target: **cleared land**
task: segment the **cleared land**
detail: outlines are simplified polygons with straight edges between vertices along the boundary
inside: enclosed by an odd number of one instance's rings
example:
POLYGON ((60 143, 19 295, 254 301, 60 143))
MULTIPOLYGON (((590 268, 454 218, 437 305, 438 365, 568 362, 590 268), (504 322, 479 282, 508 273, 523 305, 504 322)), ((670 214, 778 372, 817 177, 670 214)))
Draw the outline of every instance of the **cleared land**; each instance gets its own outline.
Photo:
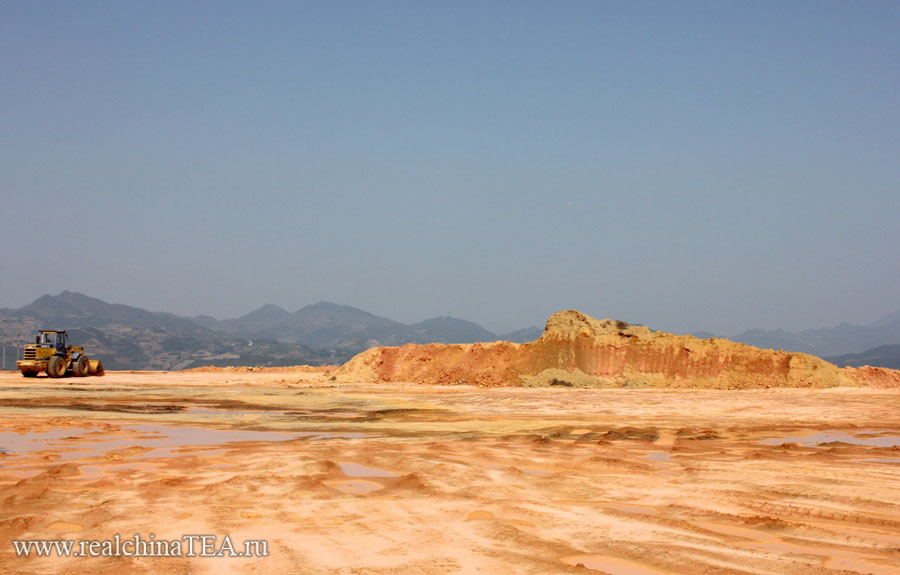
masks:
POLYGON ((0 375, 0 573, 355 573, 434 573, 791 574, 900 573, 900 391, 865 388, 720 390, 514 388, 336 383, 316 371, 110 372, 104 378, 27 380, 11 372, 0 375), (44 539, 109 540, 116 536, 175 540, 189 534, 228 535, 241 552, 244 540, 267 540, 268 557, 17 557, 11 541, 44 539))

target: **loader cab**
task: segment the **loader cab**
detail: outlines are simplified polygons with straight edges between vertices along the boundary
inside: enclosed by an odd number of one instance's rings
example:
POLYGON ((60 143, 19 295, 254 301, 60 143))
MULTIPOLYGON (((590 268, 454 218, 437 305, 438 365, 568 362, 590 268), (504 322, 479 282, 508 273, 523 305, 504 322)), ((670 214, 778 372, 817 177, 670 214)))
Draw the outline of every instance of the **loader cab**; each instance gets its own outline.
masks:
POLYGON ((38 342, 37 342, 40 347, 48 347, 53 348, 60 352, 65 352, 67 335, 65 331, 60 331, 42 330, 39 336, 37 336, 38 342))

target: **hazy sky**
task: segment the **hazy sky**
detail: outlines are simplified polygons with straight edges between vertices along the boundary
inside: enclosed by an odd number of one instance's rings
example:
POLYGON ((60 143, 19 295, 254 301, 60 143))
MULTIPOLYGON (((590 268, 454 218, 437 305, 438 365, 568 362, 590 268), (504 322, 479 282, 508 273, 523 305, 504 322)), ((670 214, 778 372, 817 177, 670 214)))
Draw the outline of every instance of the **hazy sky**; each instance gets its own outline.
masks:
POLYGON ((320 300, 335 300, 408 323, 447 313, 502 331, 542 323, 554 310, 571 308, 673 331, 709 330, 728 335, 752 327, 797 329, 876 320, 900 307, 900 1, 724 2, 182 2, 49 2, 4 0, 0 13, 0 306, 19 307, 46 293, 74 290, 112 302, 189 315, 235 317, 270 302, 292 310, 320 300))

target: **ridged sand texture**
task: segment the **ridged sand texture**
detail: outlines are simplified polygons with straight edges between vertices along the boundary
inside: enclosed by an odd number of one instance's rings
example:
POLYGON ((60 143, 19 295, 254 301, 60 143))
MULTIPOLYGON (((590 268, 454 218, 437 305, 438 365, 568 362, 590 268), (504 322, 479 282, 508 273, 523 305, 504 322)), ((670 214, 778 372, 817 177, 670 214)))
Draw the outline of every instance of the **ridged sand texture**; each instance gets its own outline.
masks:
POLYGON ((731 389, 777 387, 824 387, 847 386, 900 387, 900 371, 880 368, 843 369, 811 355, 761 349, 723 339, 701 339, 688 335, 673 335, 608 319, 598 320, 575 310, 565 310, 551 316, 541 337, 533 342, 521 344, 502 341, 485 343, 408 345, 397 347, 376 347, 360 353, 335 372, 335 378, 346 381, 409 382, 428 384, 470 384, 490 386, 555 385, 579 387, 598 386, 722 388, 731 389))

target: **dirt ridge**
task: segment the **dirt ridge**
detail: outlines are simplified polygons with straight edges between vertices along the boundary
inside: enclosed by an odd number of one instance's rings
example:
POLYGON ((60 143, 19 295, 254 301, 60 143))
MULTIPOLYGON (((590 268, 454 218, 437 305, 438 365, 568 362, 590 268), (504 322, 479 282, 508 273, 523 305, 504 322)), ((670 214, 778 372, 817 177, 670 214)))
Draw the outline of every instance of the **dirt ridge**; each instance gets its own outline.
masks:
POLYGON ((544 333, 537 341, 521 344, 503 341, 466 344, 435 344, 372 348, 357 355, 333 373, 335 378, 343 381, 408 382, 427 384, 473 384, 486 386, 555 385, 578 387, 661 387, 738 389, 774 387, 826 387, 847 386, 900 387, 900 371, 881 368, 840 368, 820 358, 801 353, 762 349, 720 338, 699 339, 693 336, 664 333, 610 319, 595 319, 575 309, 554 313, 547 321, 544 333))

